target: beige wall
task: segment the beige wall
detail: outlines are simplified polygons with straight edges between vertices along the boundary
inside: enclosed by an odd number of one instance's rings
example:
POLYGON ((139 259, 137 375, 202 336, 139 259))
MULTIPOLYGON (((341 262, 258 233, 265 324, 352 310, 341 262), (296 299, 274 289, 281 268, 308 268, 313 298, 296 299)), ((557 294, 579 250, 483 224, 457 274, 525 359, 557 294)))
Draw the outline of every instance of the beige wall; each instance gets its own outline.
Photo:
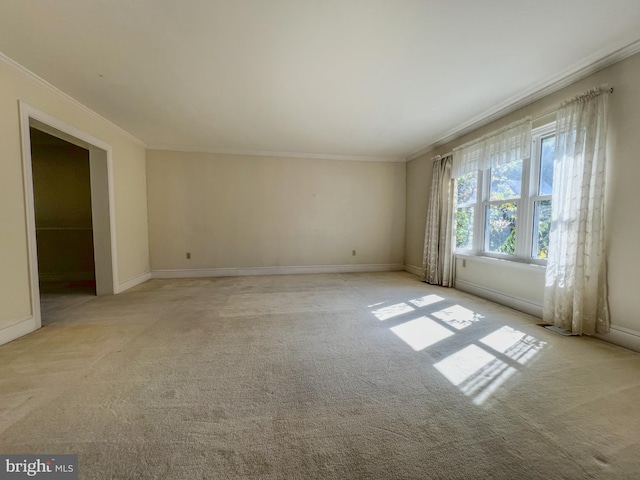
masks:
POLYGON ((63 145, 39 145, 32 143, 31 151, 38 254, 38 269, 41 280, 81 280, 94 278, 94 262, 89 161, 89 151, 71 144, 63 145))
POLYGON ((427 209, 428 205, 430 188, 432 180, 433 163, 428 158, 423 157, 407 163, 407 186, 406 209, 407 209, 405 257, 405 264, 415 273, 422 268, 427 209))
POLYGON ((145 149, 117 128, 88 112, 80 106, 0 60, 0 226, 0 316, 0 328, 32 315, 30 299, 26 231, 26 211, 24 199, 19 110, 18 99, 112 146, 119 277, 120 282, 149 271, 146 198, 145 149))
POLYGON ((152 270, 319 265, 380 264, 404 264, 405 183, 405 163, 341 161, 311 159, 233 156, 162 151, 147 151, 150 250, 152 270), (186 260, 186 252, 191 252, 192 260, 186 260))
MULTIPOLYGON (((447 153, 454 147, 527 115, 537 117, 558 107, 561 102, 594 86, 607 83, 616 90, 610 97, 606 208, 610 299, 612 322, 616 326, 640 332, 640 296, 637 292, 637 273, 640 269, 640 251, 637 246, 640 235, 640 223, 636 220, 637 210, 640 205, 638 183, 640 176, 640 79, 640 53, 628 58, 473 132, 412 161, 408 166, 409 175, 424 171, 434 155, 447 153)), ((505 294, 519 297, 523 295, 515 281, 512 286, 501 284, 500 278, 508 267, 497 264, 495 268, 485 268, 473 264, 473 269, 459 274, 467 281, 489 289, 500 288, 505 294)), ((419 233, 426 214, 426 205, 420 203, 407 220, 407 231, 414 234, 407 236, 407 252, 419 251, 425 235, 419 233)), ((542 304, 542 275, 519 272, 520 281, 530 286, 528 299, 542 304)), ((430 188, 430 179, 423 175, 418 175, 417 179, 409 177, 407 197, 408 202, 425 194, 430 188)), ((415 258, 407 256, 407 263, 414 262, 415 258)), ((471 268, 472 260, 467 260, 467 268, 471 268)))

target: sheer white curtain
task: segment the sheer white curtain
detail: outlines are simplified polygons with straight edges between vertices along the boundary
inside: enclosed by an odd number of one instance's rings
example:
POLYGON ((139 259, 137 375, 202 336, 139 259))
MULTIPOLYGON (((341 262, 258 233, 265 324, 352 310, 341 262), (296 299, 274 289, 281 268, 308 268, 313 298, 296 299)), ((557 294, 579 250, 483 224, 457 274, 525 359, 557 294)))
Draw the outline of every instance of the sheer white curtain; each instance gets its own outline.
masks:
POLYGON ((454 217, 456 208, 455 201, 455 178, 469 172, 481 170, 526 158, 530 155, 531 141, 531 118, 527 117, 455 149, 452 155, 434 160, 432 185, 426 225, 422 279, 428 283, 446 286, 454 286, 454 250, 455 226, 454 217))
POLYGON ((453 287, 453 246, 452 242, 454 225, 453 219, 454 205, 454 186, 451 174, 452 168, 452 156, 448 156, 434 160, 432 184, 427 216, 423 262, 422 280, 432 284, 453 287))
POLYGON ((604 217, 605 159, 606 148, 608 89, 596 88, 562 105, 557 114, 556 141, 556 160, 554 171, 552 214, 543 314, 545 321, 577 334, 592 334, 609 330, 605 252, 604 217))
POLYGON ((528 117, 513 123, 454 149, 453 154, 453 163, 452 176, 456 178, 467 173, 494 167, 529 157, 531 146, 531 132, 532 128, 531 117, 528 117))

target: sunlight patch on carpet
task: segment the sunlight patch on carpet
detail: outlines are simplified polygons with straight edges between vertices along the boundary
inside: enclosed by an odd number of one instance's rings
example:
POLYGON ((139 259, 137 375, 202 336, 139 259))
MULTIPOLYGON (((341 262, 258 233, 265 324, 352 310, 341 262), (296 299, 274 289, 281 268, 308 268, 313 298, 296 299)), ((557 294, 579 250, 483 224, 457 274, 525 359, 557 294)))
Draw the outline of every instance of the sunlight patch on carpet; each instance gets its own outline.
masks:
POLYGON ((468 345, 468 346, 447 357, 434 365, 453 385, 458 386, 491 362, 497 358, 483 349, 475 345, 468 345))
POLYGON ((524 365, 547 344, 538 340, 532 336, 507 326, 505 326, 480 339, 480 342, 518 362, 519 364, 524 365))
POLYGON ((424 316, 390 328, 390 330, 416 351, 420 351, 454 334, 455 333, 427 317, 424 316))
POLYGON ((444 300, 444 298, 434 294, 431 294, 414 299, 409 301, 409 302, 417 307, 422 307, 430 305, 444 300))
POLYGON ((475 345, 469 345, 434 365, 451 383, 459 388, 465 395, 474 397, 474 403, 478 405, 483 403, 510 377, 517 371, 512 367, 485 350, 475 345))
POLYGON ((379 320, 383 321, 400 315, 414 311, 415 309, 409 305, 405 303, 399 303, 372 311, 373 315, 375 315, 379 320))
POLYGON ((484 318, 484 316, 478 314, 460 305, 455 305, 431 314, 434 315, 433 316, 453 327, 459 330, 461 330, 484 318))
POLYGON ((515 368, 510 366, 499 360, 495 360, 486 368, 483 374, 475 384, 473 391, 462 389, 461 390, 468 395, 477 394, 473 399, 473 403, 477 405, 481 405, 503 385, 511 376, 517 372, 515 368))
POLYGON ((378 302, 367 306, 367 308, 371 308, 385 304, 386 302, 382 301, 384 302, 378 302))

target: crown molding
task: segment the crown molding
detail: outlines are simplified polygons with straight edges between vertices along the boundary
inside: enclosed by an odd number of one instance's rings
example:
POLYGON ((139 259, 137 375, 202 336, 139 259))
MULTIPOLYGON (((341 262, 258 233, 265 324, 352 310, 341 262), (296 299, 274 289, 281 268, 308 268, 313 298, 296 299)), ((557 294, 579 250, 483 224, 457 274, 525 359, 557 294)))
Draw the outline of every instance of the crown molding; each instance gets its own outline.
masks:
POLYGON ((640 40, 636 40, 628 45, 613 51, 605 55, 595 54, 552 77, 512 97, 479 115, 457 126, 445 133, 442 137, 423 148, 407 156, 405 161, 410 161, 421 156, 438 147, 475 130, 549 95, 590 75, 640 52, 640 40))
POLYGON ((107 124, 140 146, 147 148, 144 142, 111 121, 105 118, 77 100, 59 89, 28 69, 4 54, 0 51, 0 63, 4 64, 43 87, 62 98, 78 107, 91 116, 107 124))
POLYGON ((280 157, 329 160, 346 161, 390 162, 404 163, 406 160, 402 157, 367 156, 345 155, 326 154, 272 151, 252 150, 230 149, 216 149, 162 145, 148 145, 147 150, 156 150, 195 153, 227 155, 249 156, 272 157, 280 157))

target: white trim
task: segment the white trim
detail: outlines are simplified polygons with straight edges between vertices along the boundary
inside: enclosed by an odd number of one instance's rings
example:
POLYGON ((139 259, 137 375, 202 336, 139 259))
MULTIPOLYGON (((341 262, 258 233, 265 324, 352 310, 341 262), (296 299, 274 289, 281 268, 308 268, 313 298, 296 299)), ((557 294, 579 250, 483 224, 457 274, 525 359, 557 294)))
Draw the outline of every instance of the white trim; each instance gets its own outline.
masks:
POLYGON ((40 294, 39 293, 37 251, 35 221, 35 214, 32 165, 29 124, 30 112, 30 107, 26 104, 19 102, 20 125, 23 169, 23 185, 25 208, 25 218, 27 233, 28 266, 30 290, 31 310, 30 315, 33 319, 32 330, 41 328, 40 294))
POLYGON ((65 93, 42 78, 29 70, 4 54, 0 51, 0 62, 15 70, 19 73, 49 90, 55 94, 63 98, 67 101, 82 109, 84 112, 97 119, 104 122, 140 146, 146 147, 146 144, 141 140, 91 109, 69 95, 65 93))
POLYGON ((146 150, 154 150, 211 154, 253 156, 272 157, 304 158, 307 159, 322 159, 327 160, 350 161, 390 162, 403 163, 406 161, 404 157, 367 156, 347 155, 308 153, 267 151, 257 150, 227 149, 217 149, 162 145, 149 145, 146 150))
POLYGON ((113 290, 116 294, 117 286, 119 281, 118 266, 117 239, 116 230, 115 193, 115 183, 113 169, 113 162, 112 149, 110 145, 107 145, 107 173, 109 205, 109 220, 110 226, 111 246, 112 274, 113 290))
POLYGON ((460 260, 468 260, 474 262, 482 263, 503 268, 509 268, 518 269, 531 272, 542 272, 546 271, 546 265, 530 263, 509 259, 497 258, 484 255, 478 255, 467 253, 456 252, 455 254, 456 260, 460 257, 460 260))
POLYGON ((0 345, 4 344, 23 336, 36 330, 36 320, 33 315, 29 315, 0 328, 0 345))
POLYGON ((21 323, 30 321, 34 320, 34 319, 32 315, 28 315, 24 317, 13 321, 9 321, 2 323, 0 323, 0 332, 3 330, 10 328, 21 323))
POLYGON ((419 277, 423 276, 422 275, 422 268, 420 267, 415 266, 411 265, 405 265, 405 271, 418 276, 419 277))
POLYGON ((142 274, 134 276, 126 280, 119 283, 117 289, 115 293, 121 293, 127 290, 145 282, 152 278, 151 272, 147 272, 142 274))
POLYGON ((403 271, 406 267, 402 264, 356 264, 352 265, 321 265, 299 266, 249 267, 216 268, 198 269, 164 269, 151 271, 151 278, 155 279, 170 278, 190 278, 213 277, 246 276, 269 275, 307 274, 330 273, 355 273, 372 272, 403 271))
MULTIPOLYGON (((408 162, 432 152, 439 146, 445 143, 444 138, 434 141, 426 146, 415 152, 409 155, 404 159, 408 162)), ((451 141, 463 135, 461 132, 460 134, 452 136, 451 141)), ((457 127, 451 130, 455 130, 460 127, 457 127)), ((436 156, 435 158, 440 156, 436 156)))
MULTIPOLYGON (((116 228, 115 199, 112 146, 66 123, 19 100, 20 120, 21 127, 23 166, 23 178, 25 190, 25 203, 27 207, 27 221, 30 273, 31 271, 32 294, 37 292, 39 298, 37 283, 38 276, 37 263, 37 252, 35 226, 35 209, 34 205, 29 126, 29 119, 33 119, 88 144, 90 148, 94 147, 106 152, 108 192, 109 200, 109 214, 111 246, 112 287, 115 294, 118 281, 117 243, 116 228)), ((33 314, 36 318, 38 327, 40 327, 39 300, 35 301, 32 297, 33 314)))
POLYGON ((423 155, 436 148, 484 126, 582 79, 605 68, 640 52, 640 39, 630 44, 607 54, 603 56, 599 53, 590 56, 583 61, 570 67, 562 72, 500 103, 492 108, 453 128, 447 132, 441 137, 423 148, 407 156, 405 161, 410 161, 423 155))
POLYGON ((537 317, 542 318, 543 306, 530 300, 517 296, 511 295, 470 282, 459 280, 455 280, 455 287, 456 289, 490 300, 494 302, 537 317))
POLYGON ((595 334, 594 337, 613 344, 638 352, 640 352, 640 331, 630 329, 611 324, 610 328, 610 332, 603 334, 595 334))
POLYGON ((107 143, 73 126, 34 107, 23 101, 19 100, 20 109, 31 118, 43 123, 48 126, 67 134, 100 149, 107 151, 112 147, 107 143))
POLYGON ((109 216, 111 240, 111 291, 115 291, 117 283, 117 248, 115 226, 115 198, 113 180, 113 171, 112 150, 110 145, 35 108, 22 101, 18 101, 22 152, 23 174, 23 185, 25 208, 25 218, 27 233, 28 265, 31 307, 30 315, 12 327, 9 333, 2 332, 0 343, 8 341, 41 328, 41 318, 35 218, 32 163, 30 143, 30 121, 34 120, 80 142, 86 142, 93 151, 101 150, 106 154, 109 206, 109 216))

